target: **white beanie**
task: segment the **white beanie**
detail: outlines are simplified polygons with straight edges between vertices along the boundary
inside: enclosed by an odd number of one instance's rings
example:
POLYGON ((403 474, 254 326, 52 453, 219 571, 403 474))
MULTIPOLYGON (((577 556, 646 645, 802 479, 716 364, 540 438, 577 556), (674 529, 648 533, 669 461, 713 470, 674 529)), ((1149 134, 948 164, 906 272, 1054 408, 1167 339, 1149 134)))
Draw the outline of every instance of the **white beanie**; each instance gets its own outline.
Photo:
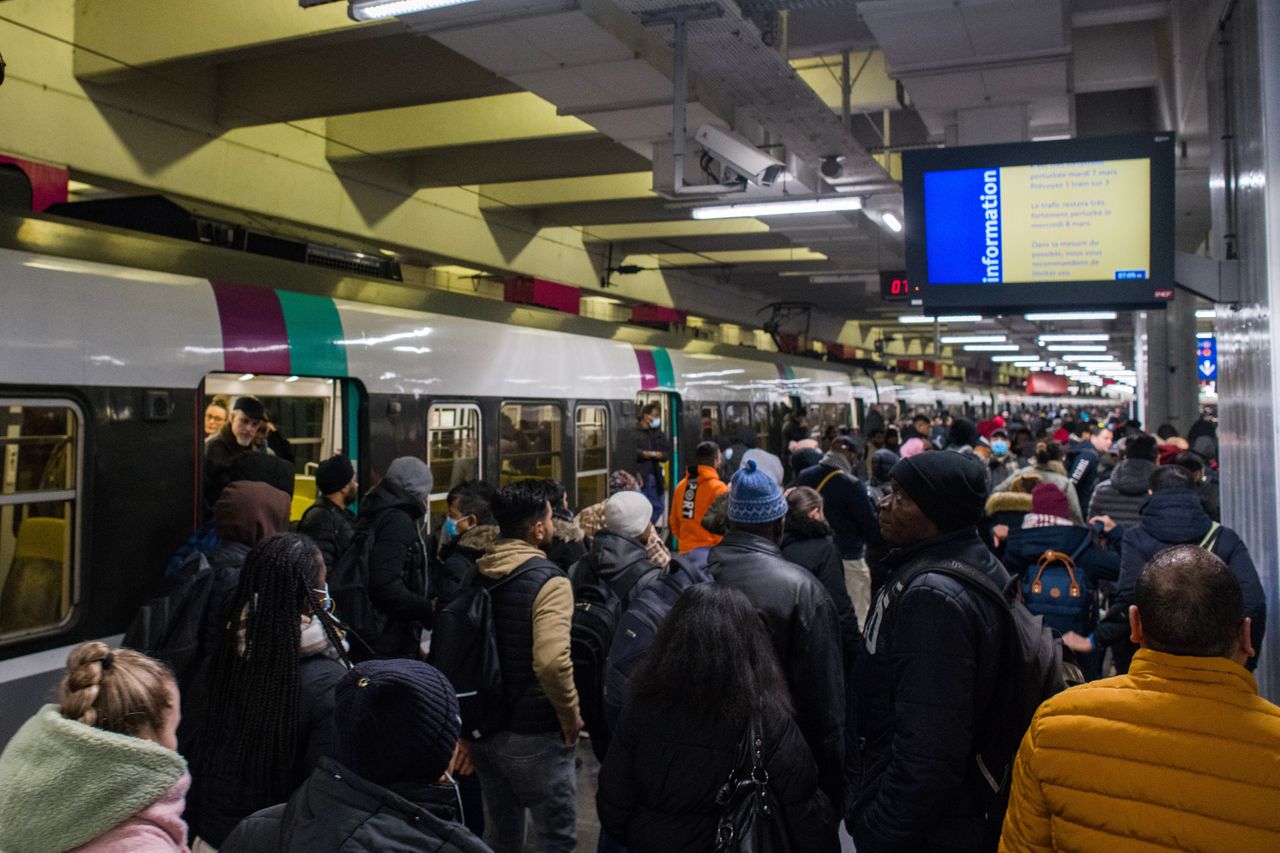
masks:
POLYGON ((653 505, 642 493, 633 491, 623 491, 615 494, 608 499, 605 509, 605 527, 616 533, 638 539, 645 531, 649 524, 653 511, 653 505))
POLYGON ((784 475, 782 462, 779 457, 765 450, 753 448, 745 452, 741 459, 739 469, 745 468, 748 460, 754 460, 758 469, 767 474, 781 487, 784 475))

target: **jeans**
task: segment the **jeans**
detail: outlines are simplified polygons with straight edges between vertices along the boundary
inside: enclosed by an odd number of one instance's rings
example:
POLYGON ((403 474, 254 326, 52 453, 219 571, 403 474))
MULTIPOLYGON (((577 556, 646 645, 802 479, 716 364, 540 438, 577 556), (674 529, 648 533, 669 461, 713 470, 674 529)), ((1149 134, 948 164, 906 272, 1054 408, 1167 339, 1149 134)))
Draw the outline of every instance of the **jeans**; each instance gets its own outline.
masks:
POLYGON ((525 810, 529 811, 533 823, 538 853, 572 853, 576 847, 576 793, 575 748, 565 744, 560 732, 532 735, 503 731, 471 744, 471 757, 480 779, 485 811, 485 840, 495 853, 521 853, 525 834, 525 810))
POLYGON ((871 601, 871 578, 869 566, 865 558, 842 559, 845 586, 853 605, 860 628, 865 629, 867 615, 871 601))
POLYGON ((652 474, 645 476, 641 491, 650 502, 653 508, 651 516, 651 521, 656 527, 661 528, 665 517, 665 504, 664 485, 661 477, 652 474))

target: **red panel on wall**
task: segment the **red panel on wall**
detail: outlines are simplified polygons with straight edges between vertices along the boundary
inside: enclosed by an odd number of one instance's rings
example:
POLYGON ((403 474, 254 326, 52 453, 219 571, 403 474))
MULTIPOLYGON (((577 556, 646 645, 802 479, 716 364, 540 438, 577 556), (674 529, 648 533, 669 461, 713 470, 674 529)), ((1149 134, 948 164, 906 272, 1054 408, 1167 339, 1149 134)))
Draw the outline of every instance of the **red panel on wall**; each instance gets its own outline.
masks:
POLYGON ((512 277, 505 282, 504 301, 526 304, 530 304, 574 314, 580 314, 580 292, 578 288, 545 280, 528 277, 512 277))
POLYGON ((1030 373, 1027 379, 1027 394, 1045 394, 1064 395, 1068 393, 1068 383, 1066 377, 1052 373, 1040 372, 1030 373))
POLYGON ((21 159, 0 154, 0 163, 17 166, 27 177, 32 187, 32 212, 42 212, 52 205, 66 202, 68 198, 69 171, 67 169, 21 159))
POLYGON ((649 304, 638 304, 631 307, 631 322, 638 323, 661 323, 675 325, 683 325, 687 319, 687 313, 673 308, 649 304))

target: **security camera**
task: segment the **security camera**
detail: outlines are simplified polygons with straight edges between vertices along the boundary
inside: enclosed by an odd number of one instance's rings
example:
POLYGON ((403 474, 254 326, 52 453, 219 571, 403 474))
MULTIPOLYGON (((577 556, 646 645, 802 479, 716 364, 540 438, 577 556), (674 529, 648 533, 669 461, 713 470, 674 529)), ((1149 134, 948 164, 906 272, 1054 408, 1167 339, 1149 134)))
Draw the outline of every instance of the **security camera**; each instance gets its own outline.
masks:
POLYGON ((825 177, 829 179, 833 179, 841 177, 844 169, 845 157, 841 155, 831 155, 822 158, 820 166, 820 173, 825 177))
POLYGON ((766 187, 771 186, 785 170, 784 164, 762 152, 742 137, 709 125, 701 125, 695 135, 695 140, 716 159, 747 181, 766 187))

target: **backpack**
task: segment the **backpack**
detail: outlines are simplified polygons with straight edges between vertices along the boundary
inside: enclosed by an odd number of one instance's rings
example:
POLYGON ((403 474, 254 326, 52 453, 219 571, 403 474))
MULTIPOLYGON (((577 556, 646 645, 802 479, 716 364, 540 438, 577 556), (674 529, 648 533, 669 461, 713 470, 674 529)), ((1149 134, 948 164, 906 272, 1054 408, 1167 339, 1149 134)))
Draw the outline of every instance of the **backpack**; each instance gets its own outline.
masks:
POLYGON ((351 658, 355 661, 367 660, 373 655, 364 638, 375 636, 385 628, 385 618, 374 606, 369 595, 370 557, 374 541, 374 535, 368 518, 357 519, 351 544, 343 553, 337 556, 327 578, 330 594, 334 601, 336 611, 342 620, 341 625, 354 640, 351 645, 351 658))
POLYGON ((205 554, 197 551, 190 554, 164 582, 160 593, 140 607, 123 638, 123 647, 142 652, 169 665, 180 688, 185 690, 203 655, 200 646, 201 632, 213 585, 214 573, 205 554))
POLYGON ((515 578, 535 569, 558 568, 543 559, 535 557, 524 562, 501 580, 492 582, 480 575, 437 613, 431 644, 431 663, 449 679, 457 695, 462 723, 462 735, 472 740, 479 740, 500 730, 504 724, 511 697, 506 694, 499 655, 492 593, 497 589, 515 578))
POLYGON ((1062 633, 1073 631, 1086 635, 1090 632, 1094 613, 1095 597, 1088 574, 1078 570, 1075 562, 1091 542, 1087 532, 1070 555, 1053 549, 1046 550, 1039 559, 1034 577, 1029 570, 1022 577, 1021 588, 1022 599, 1029 612, 1044 617, 1046 624, 1062 633))
POLYGON ((1008 805, 1014 758, 1036 710, 1042 702, 1070 686, 1085 682, 1072 657, 1065 657, 1060 635, 1045 623, 1042 616, 1032 614, 1016 597, 1016 582, 1012 581, 1003 591, 985 572, 958 560, 944 560, 935 562, 922 562, 894 580, 886 594, 890 597, 883 615, 892 616, 892 604, 915 578, 927 572, 943 574, 961 583, 967 588, 997 604, 1000 611, 1007 615, 1005 639, 996 695, 991 698, 991 708, 1000 709, 987 714, 986 726, 974 734, 975 769, 981 779, 978 798, 984 809, 988 830, 998 839, 1008 805))
POLYGON ((656 633, 684 589, 692 585, 711 581, 710 575, 702 568, 690 565, 680 558, 674 558, 667 569, 635 593, 628 607, 620 616, 605 666, 603 689, 603 712, 607 727, 614 727, 629 697, 632 677, 639 667, 652 644, 656 633))
POLYGON ((606 662, 615 633, 621 605, 620 599, 610 591, 605 583, 585 584, 574 591, 574 609, 571 628, 571 657, 573 662, 574 682, 578 693, 581 716, 585 727, 591 736, 591 746, 601 761, 607 751, 609 728, 605 721, 603 711, 603 688, 606 662))

